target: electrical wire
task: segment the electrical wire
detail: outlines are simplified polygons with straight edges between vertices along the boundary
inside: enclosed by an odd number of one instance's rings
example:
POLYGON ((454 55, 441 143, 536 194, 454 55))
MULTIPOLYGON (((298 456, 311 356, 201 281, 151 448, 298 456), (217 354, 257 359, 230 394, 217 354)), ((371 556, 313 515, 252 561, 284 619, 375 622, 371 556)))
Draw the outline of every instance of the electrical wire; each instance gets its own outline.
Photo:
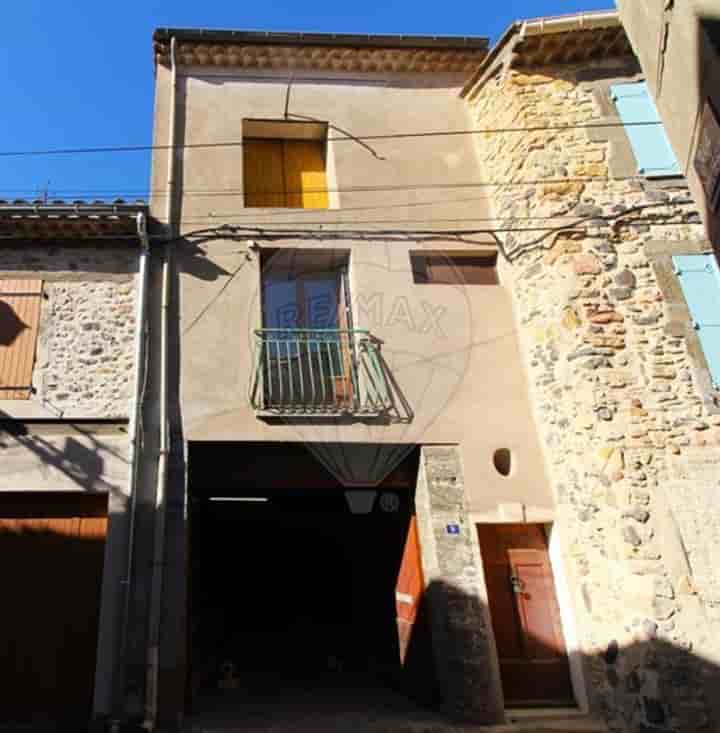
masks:
POLYGON ((654 226, 689 226, 690 222, 677 222, 659 221, 668 216, 661 214, 655 217, 636 217, 626 222, 621 220, 633 214, 660 207, 695 205, 691 199, 682 199, 670 202, 657 202, 637 205, 611 215, 590 215, 578 218, 572 225, 541 228, 472 229, 435 230, 431 229, 401 230, 312 230, 272 229, 225 224, 214 227, 188 232, 169 241, 174 242, 200 237, 199 242, 207 242, 219 239, 263 239, 267 241, 294 239, 337 239, 343 237, 369 241, 376 240, 385 241, 408 241, 424 239, 435 240, 453 238, 461 242, 477 246, 486 246, 487 242, 480 242, 469 238, 475 236, 490 236, 505 260, 511 264, 528 252, 538 247, 547 249, 545 242, 552 237, 571 233, 588 234, 587 230, 579 225, 600 221, 613 226, 649 223, 654 226), (534 239, 520 244, 511 251, 499 235, 503 233, 511 234, 532 232, 544 232, 534 239))
MULTIPOLYGON (((466 129, 462 130, 429 131, 372 134, 345 136, 334 136, 326 138, 328 142, 343 142, 374 141, 398 139, 410 139, 434 137, 452 137, 456 136, 523 133, 593 129, 604 128, 653 126, 663 124, 657 120, 624 123, 620 122, 601 122, 572 125, 557 125, 522 127, 466 129)), ((74 148, 53 148, 12 151, 0 151, 0 157, 27 157, 63 155, 144 152, 160 150, 232 148, 244 146, 243 140, 212 143, 188 143, 173 145, 127 145, 74 148)))
MULTIPOLYGON (((607 183, 639 180, 637 176, 615 178, 603 177, 536 179, 524 181, 478 181, 447 183, 394 184, 382 185, 354 186, 331 188, 310 188, 294 190, 251 192, 255 195, 268 196, 286 194, 321 193, 352 193, 403 192, 430 190, 441 190, 524 187, 574 183, 607 183)), ((187 189, 182 191, 182 198, 221 198, 244 197, 247 192, 239 188, 228 188, 224 189, 187 189)), ((167 190, 148 191, 151 196, 161 198, 167 196, 167 190)), ((261 209, 276 209, 275 213, 288 213, 277 210, 285 207, 270 207, 247 207, 261 209)))

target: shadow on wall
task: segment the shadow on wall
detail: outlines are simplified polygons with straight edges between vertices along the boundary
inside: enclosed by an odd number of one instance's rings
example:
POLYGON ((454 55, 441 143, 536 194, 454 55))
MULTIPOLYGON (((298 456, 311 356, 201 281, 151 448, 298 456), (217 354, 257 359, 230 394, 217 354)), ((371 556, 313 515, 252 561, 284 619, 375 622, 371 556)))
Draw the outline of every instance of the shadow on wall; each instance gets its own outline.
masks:
MULTIPOLYGON (((647 733, 695 733, 701 729, 716 730, 720 721, 713 710, 720 688, 720 670, 715 663, 703 657, 702 650, 683 648, 662 639, 663 627, 668 628, 673 623, 628 618, 627 627, 635 631, 633 643, 622 645, 609 637, 595 655, 581 654, 580 660, 590 687, 588 691, 591 715, 606 722, 611 730, 647 733)), ((484 683, 481 670, 488 667, 482 659, 471 660, 473 650, 478 650, 478 633, 476 627, 467 625, 467 619, 485 615, 480 602, 457 588, 442 582, 432 582, 425 592, 407 650, 401 674, 402 688, 408 696, 423 704, 440 705, 453 718, 472 717, 472 700, 482 693, 484 683), (431 617, 435 645, 435 678, 428 677, 430 646, 429 630, 431 617)), ((533 647, 533 655, 550 659, 558 653, 541 639, 524 637, 523 645, 533 647)))
POLYGON ((0 300, 0 323, 2 326, 0 329, 0 346, 8 346, 12 345, 20 334, 29 327, 23 321, 19 319, 16 312, 7 302, 0 300))
MULTIPOLYGON (((115 492, 118 488, 107 482, 105 478, 106 461, 102 454, 108 454, 127 465, 127 458, 115 450, 91 431, 78 424, 64 426, 77 434, 77 439, 71 436, 65 437, 61 443, 56 443, 39 433, 31 433, 26 424, 13 420, 5 413, 0 410, 0 455, 4 449, 11 449, 15 446, 20 446, 34 456, 45 467, 52 467, 66 476, 75 486, 88 491, 101 491, 115 492)), ((1 488, 9 489, 13 487, 5 486, 1 488)))
MULTIPOLYGON (((264 658, 278 676, 270 693, 255 687, 258 680, 241 673, 236 688, 215 690, 211 708, 200 711, 194 722, 202 722, 209 713, 216 725, 228 720, 244 730, 316 731, 341 718, 348 729, 381 733, 394 721, 399 732, 427 729, 414 727, 422 723, 437 733, 464 732, 463 721, 482 721, 494 705, 488 695, 490 664, 483 656, 487 635, 470 622, 484 611, 479 600, 444 582, 432 582, 423 595, 411 633, 403 639, 402 630, 398 635, 398 665, 373 670, 371 686, 342 665, 342 650, 348 643, 331 623, 304 627, 302 640, 293 639, 293 617, 302 615, 302 599, 282 604, 288 622, 264 658), (314 654, 320 647, 331 662, 322 678, 317 677, 317 670, 307 670, 304 685, 301 679, 290 685, 283 678, 286 666, 294 662, 296 675, 301 669, 301 660, 287 654, 301 642, 314 654)), ((700 653, 680 648, 660 638, 659 631, 646 622, 637 628, 637 641, 624 646, 611 639, 594 655, 584 655, 581 660, 590 684, 590 715, 607 723, 609 730, 626 733, 696 733, 701 730, 716 730, 717 719, 708 718, 707 681, 719 670, 700 653)), ((557 653, 535 638, 527 640, 538 655, 540 648, 547 659, 557 653)), ((233 677, 234 666, 226 674, 233 677)), ((273 641, 265 634, 263 642, 273 641)))

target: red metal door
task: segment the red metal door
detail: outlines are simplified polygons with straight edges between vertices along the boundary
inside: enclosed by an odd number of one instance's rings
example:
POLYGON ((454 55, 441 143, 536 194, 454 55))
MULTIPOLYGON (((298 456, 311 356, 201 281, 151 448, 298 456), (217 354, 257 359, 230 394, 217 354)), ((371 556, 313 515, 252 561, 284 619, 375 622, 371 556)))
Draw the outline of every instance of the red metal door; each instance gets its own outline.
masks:
POLYGON ((544 529, 539 525, 478 525, 477 529, 483 558, 492 624, 496 642, 506 705, 574 705, 566 648, 562 630, 544 529))

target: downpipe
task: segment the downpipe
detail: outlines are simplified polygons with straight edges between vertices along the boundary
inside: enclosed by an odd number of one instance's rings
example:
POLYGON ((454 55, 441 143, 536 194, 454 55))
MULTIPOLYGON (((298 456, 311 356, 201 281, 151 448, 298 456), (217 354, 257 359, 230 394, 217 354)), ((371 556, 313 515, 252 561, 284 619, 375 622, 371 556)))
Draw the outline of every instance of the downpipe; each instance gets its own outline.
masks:
POLYGON ((137 509, 137 491, 140 449, 142 437, 141 426, 146 374, 146 366, 148 279, 150 248, 147 227, 147 218, 145 213, 138 213, 136 220, 140 251, 138 267, 138 294, 136 306, 136 329, 134 349, 135 373, 133 391, 134 398, 129 429, 130 438, 129 451, 130 472, 128 486, 128 495, 130 500, 127 554, 125 565, 123 604, 117 659, 115 666, 116 676, 113 687, 113 708, 114 712, 110 725, 111 732, 118 730, 125 713, 125 674, 128 646, 128 636, 131 599, 131 582, 133 571, 135 528, 137 509))
MULTIPOLYGON (((161 284, 159 391, 159 448, 155 502, 155 529, 153 546, 152 581, 146 666, 145 716, 142 727, 149 731, 156 731, 158 719, 159 670, 163 588, 166 511, 166 493, 169 451, 168 399, 169 315, 169 299, 172 244, 168 241, 165 245, 162 265, 161 284)), ((175 232, 174 209, 176 159, 176 108, 177 86, 176 41, 174 36, 170 41, 171 83, 169 106, 169 134, 167 184, 166 219, 170 240, 175 232)))

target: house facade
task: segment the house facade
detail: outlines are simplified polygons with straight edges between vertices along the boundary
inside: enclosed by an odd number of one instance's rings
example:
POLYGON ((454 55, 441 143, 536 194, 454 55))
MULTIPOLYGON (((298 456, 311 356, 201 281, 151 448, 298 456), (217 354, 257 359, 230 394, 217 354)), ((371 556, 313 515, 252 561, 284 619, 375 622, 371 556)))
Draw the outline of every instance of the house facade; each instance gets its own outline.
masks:
POLYGON ((147 251, 146 204, 127 203, 2 201, 0 205, 2 335, 0 339, 1 438, 0 443, 0 544, 7 587, 3 597, 1 646, 4 672, 0 720, 3 725, 19 721, 43 725, 51 721, 79 727, 86 725, 98 701, 110 695, 122 651, 121 611, 126 601, 131 480, 136 455, 132 437, 138 422, 132 415, 138 392, 137 354, 141 347, 138 302, 140 263, 147 251))
POLYGON ((34 532, 35 506, 98 496, 110 506, 99 600, 93 718, 116 729, 130 721, 154 727, 283 725, 314 730, 331 720, 353 721, 358 709, 428 725, 547 725, 569 730, 711 731, 720 720, 720 587, 716 565, 720 358, 715 332, 720 276, 703 216, 656 106, 652 87, 615 12, 515 22, 492 49, 483 38, 396 37, 162 29, 155 32, 156 96, 150 210, 126 205, 0 208, 13 234, 3 252, 4 302, 17 317, 15 357, 0 351, 7 401, 8 453, 19 466, 3 482, 2 540, 18 535, 17 514, 34 532), (68 219, 88 240, 53 239, 68 219), (28 311, 18 291, 41 302, 28 311), (95 243, 98 225, 110 239, 95 243), (61 456, 47 457, 55 439, 61 456))
POLYGON ((720 10, 712 0, 692 0, 688 2, 658 4, 643 0, 639 2, 617 1, 619 13, 666 125, 667 132, 697 203, 716 248, 720 239, 720 191, 717 184, 720 167, 720 79, 720 10))

